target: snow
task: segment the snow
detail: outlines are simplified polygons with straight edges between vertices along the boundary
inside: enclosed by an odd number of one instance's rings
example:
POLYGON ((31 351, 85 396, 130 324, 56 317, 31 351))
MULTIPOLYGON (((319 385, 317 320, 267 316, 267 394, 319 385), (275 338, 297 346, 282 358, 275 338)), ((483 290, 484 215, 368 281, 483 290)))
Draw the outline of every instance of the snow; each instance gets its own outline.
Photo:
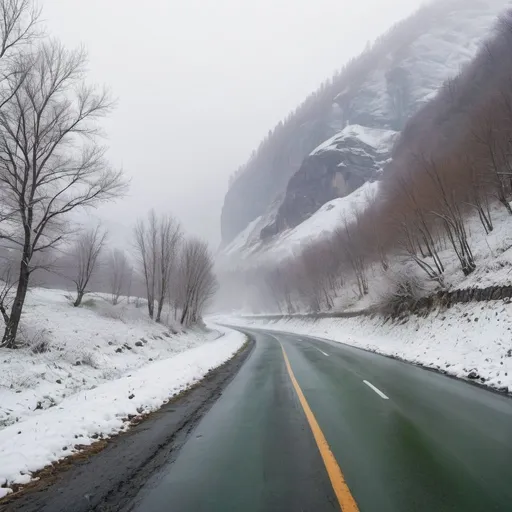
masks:
POLYGON ((65 291, 34 288, 29 291, 22 320, 21 339, 27 345, 17 350, 0 349, 0 428, 16 422, 28 416, 40 414, 43 410, 58 404, 65 398, 84 389, 90 389, 104 382, 121 376, 133 368, 139 368, 154 360, 164 359, 214 338, 218 333, 195 330, 181 333, 180 328, 169 321, 170 327, 159 325, 149 319, 144 304, 137 305, 124 303, 114 306, 107 301, 105 296, 98 294, 86 295, 83 307, 73 308, 65 291))
POLYGON ((497 203, 493 207, 491 211, 494 227, 492 233, 486 234, 482 225, 476 214, 470 217, 468 224, 468 233, 470 245, 476 261, 477 267, 475 271, 467 277, 463 275, 453 252, 444 252, 440 254, 447 267, 445 278, 446 284, 452 288, 484 288, 496 285, 512 285, 512 232, 510 228, 512 219, 503 206, 497 203))
MULTIPOLYGON (((512 232, 510 228, 511 217, 501 204, 496 203, 490 208, 494 227, 492 233, 486 234, 477 214, 470 214, 467 219, 468 238, 477 266, 475 271, 468 276, 463 275, 456 255, 449 244, 438 253, 445 268, 443 276, 444 285, 447 290, 474 288, 485 288, 493 286, 512 286, 512 232)), ((264 257, 273 262, 277 262, 291 255, 299 248, 313 243, 320 238, 331 233, 343 223, 343 217, 350 221, 354 207, 364 208, 368 199, 378 192, 379 182, 366 184, 349 196, 329 202, 307 220, 292 230, 283 233, 272 245, 265 248, 266 253, 256 252, 247 258, 245 265, 255 265, 264 261, 264 257)), ((345 285, 333 298, 335 311, 358 311, 377 305, 388 295, 396 280, 405 274, 416 277, 422 288, 421 293, 426 295, 434 291, 437 283, 429 281, 425 273, 404 254, 389 254, 390 269, 384 273, 378 263, 368 269, 369 285, 369 293, 361 298, 354 277, 347 274, 345 285)))
POLYGON ((369 198, 374 197, 377 192, 379 186, 379 182, 368 182, 348 196, 335 199, 325 204, 312 216, 296 227, 283 233, 274 246, 278 248, 282 245, 289 244, 294 247, 332 233, 339 227, 344 225, 344 220, 350 223, 353 219, 355 209, 363 210, 368 203, 369 198))
MULTIPOLYGON (((27 418, 0 431, 0 486, 29 483, 34 472, 77 451, 82 447, 94 443, 98 436, 110 436, 127 429, 129 425, 127 419, 129 415, 135 416, 156 410, 172 397, 200 380, 212 369, 220 365, 233 356, 245 342, 245 336, 237 332, 224 330, 224 335, 215 341, 210 341, 167 359, 150 364, 113 381, 104 383, 93 389, 82 391, 61 401, 59 405, 39 415, 27 418)), ((1 489, 4 494, 9 491, 1 489)))
MULTIPOLYGON (((360 125, 355 124, 346 126, 343 130, 317 147, 310 155, 315 155, 327 151, 337 151, 337 145, 350 138, 359 140, 363 143, 382 153, 390 153, 394 142, 398 136, 398 132, 391 130, 365 127, 360 125)), ((351 153, 356 152, 356 148, 350 148, 351 153)), ((344 147, 343 151, 347 151, 344 147)))
MULTIPOLYGON (((476 288, 482 289, 495 286, 512 286, 512 233, 510 229, 511 217, 500 204, 495 204, 491 209, 494 229, 491 233, 486 234, 477 214, 470 215, 467 221, 468 240, 477 265, 475 271, 468 276, 464 276, 456 255, 449 245, 438 253, 445 268, 443 275, 444 287, 449 290, 476 288)), ((396 280, 405 274, 416 277, 421 286, 421 295, 427 295, 435 290, 437 283, 429 281, 423 271, 403 254, 393 254, 389 256, 390 269, 386 273, 382 271, 381 265, 376 264, 368 270, 369 282, 369 293, 361 298, 358 291, 354 276, 347 276, 346 285, 338 291, 334 301, 334 311, 359 311, 379 304, 394 286, 396 280)))
POLYGON ((146 306, 142 301, 126 301, 114 306, 101 294, 86 295, 83 307, 74 308, 65 291, 34 288, 29 291, 22 319, 20 346, 17 350, 0 349, 0 498, 8 492, 6 485, 28 483, 33 472, 76 451, 75 445, 89 445, 99 436, 108 436, 127 428, 127 416, 155 410, 171 397, 197 382, 211 369, 223 363, 233 355, 245 341, 243 335, 222 329, 200 328, 182 330, 173 320, 173 316, 167 312, 163 318, 166 325, 156 323, 148 318, 146 306))
POLYGON ((444 372, 455 377, 466 378, 474 371, 475 381, 495 389, 512 392, 512 304, 501 301, 491 301, 484 303, 458 304, 447 310, 437 310, 426 317, 411 316, 403 323, 386 322, 383 317, 360 316, 352 318, 325 318, 316 320, 295 318, 278 320, 270 322, 266 319, 228 318, 216 319, 224 324, 255 327, 284 332, 289 332, 328 339, 385 355, 394 357, 444 372))
POLYGON ((294 228, 284 231, 269 243, 264 241, 250 246, 244 245, 240 238, 248 235, 250 226, 220 255, 219 265, 225 269, 235 265, 242 265, 247 267, 260 265, 266 261, 277 262, 285 259, 291 256, 300 248, 332 233, 339 227, 344 225, 344 218, 350 223, 354 214, 354 208, 364 209, 368 202, 369 198, 373 198, 377 192, 379 186, 378 182, 367 182, 361 187, 347 196, 335 199, 325 204, 309 218, 294 228))
POLYGON ((224 253, 227 255, 235 253, 246 247, 250 239, 253 232, 262 219, 262 216, 258 217, 250 223, 248 225, 233 241, 233 242, 224 249, 224 253))
MULTIPOLYGON (((380 55, 369 72, 348 83, 340 85, 341 90, 334 96, 328 121, 329 132, 342 130, 318 146, 310 155, 325 151, 344 151, 348 155, 357 153, 361 148, 349 147, 340 150, 335 145, 347 138, 356 138, 375 149, 379 156, 385 157, 391 150, 397 133, 392 130, 401 129, 408 118, 434 96, 445 81, 455 76, 475 55, 484 38, 488 36, 497 16, 512 2, 501 0, 445 0, 422 14, 421 20, 405 22, 411 30, 404 34, 399 44, 389 42, 377 47, 380 55), (402 101, 396 102, 398 94, 402 101)), ((270 220, 265 223, 250 224, 256 229, 250 229, 229 246, 230 250, 221 256, 228 256, 228 266, 232 265, 231 257, 239 253, 244 259, 248 252, 254 252, 261 246, 260 233, 262 228, 269 224, 270 220)), ((275 204, 267 204, 267 215, 275 211, 275 204)), ((326 120, 317 120, 310 125, 315 127, 326 120)), ((377 163, 380 168, 384 167, 385 161, 377 163)), ((262 254, 266 257, 268 253, 266 247, 262 254)))
POLYGON ((407 116, 416 111, 436 93, 442 83, 456 75, 475 55, 484 38, 488 35, 499 14, 511 3, 503 0, 487 0, 480 2, 462 2, 458 0, 439 2, 441 7, 437 12, 433 21, 424 25, 427 29, 419 28, 410 44, 404 43, 388 54, 386 58, 381 59, 375 69, 363 83, 357 83, 357 91, 351 91, 354 95, 350 102, 351 123, 361 118, 366 119, 370 116, 372 125, 380 126, 396 116, 390 91, 390 71, 401 70, 406 77, 406 89, 408 96, 407 116))

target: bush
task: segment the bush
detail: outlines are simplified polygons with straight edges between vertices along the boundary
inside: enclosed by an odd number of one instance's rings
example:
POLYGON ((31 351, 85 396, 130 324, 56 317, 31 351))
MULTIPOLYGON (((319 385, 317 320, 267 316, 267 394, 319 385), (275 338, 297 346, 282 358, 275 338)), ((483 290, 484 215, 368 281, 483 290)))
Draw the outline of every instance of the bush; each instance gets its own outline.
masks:
POLYGON ((405 267, 402 270, 388 273, 387 278, 387 285, 384 291, 380 295, 378 303, 381 310, 384 314, 395 317, 407 312, 412 312, 418 300, 424 296, 426 290, 420 278, 412 271, 405 267))
POLYGON ((48 352, 51 350, 51 333, 46 329, 33 330, 28 326, 22 326, 19 331, 19 341, 21 346, 27 347, 35 354, 40 354, 48 352))
POLYGON ((81 356, 80 360, 82 364, 89 366, 93 368, 97 368, 98 366, 98 362, 96 358, 94 353, 91 351, 84 351, 81 356))

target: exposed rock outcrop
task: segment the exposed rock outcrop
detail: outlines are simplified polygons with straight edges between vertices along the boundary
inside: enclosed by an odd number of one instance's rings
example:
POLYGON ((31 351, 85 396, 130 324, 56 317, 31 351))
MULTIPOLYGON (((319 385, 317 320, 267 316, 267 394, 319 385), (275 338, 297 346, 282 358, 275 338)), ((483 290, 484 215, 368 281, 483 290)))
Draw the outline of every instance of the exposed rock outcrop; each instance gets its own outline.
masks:
POLYGON ((266 238, 300 224, 326 203, 336 198, 347 196, 359 188, 365 183, 377 180, 384 164, 388 161, 393 143, 399 132, 382 129, 369 129, 359 125, 351 125, 315 149, 304 161, 300 169, 291 179, 288 185, 285 197, 278 210, 274 221, 261 231, 261 238, 266 238))

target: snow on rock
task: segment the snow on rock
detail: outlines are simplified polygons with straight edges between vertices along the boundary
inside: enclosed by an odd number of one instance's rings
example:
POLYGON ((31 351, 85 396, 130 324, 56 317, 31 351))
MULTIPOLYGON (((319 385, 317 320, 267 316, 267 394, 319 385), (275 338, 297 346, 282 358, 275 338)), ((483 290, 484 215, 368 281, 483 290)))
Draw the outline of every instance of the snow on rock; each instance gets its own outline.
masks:
POLYGON ((438 310, 425 317, 410 316, 407 321, 399 323, 386 322, 382 317, 327 318, 310 320, 296 318, 273 321, 258 319, 223 318, 221 323, 303 334, 332 340, 385 355, 396 357, 413 363, 445 372, 450 375, 471 380, 502 391, 512 392, 512 304, 500 301, 456 305, 445 311, 438 310))
POLYGON ((370 198, 374 197, 379 187, 379 182, 367 182, 361 187, 346 197, 335 199, 325 204, 313 215, 295 228, 283 233, 279 240, 275 243, 275 247, 280 248, 278 247, 290 244, 295 248, 304 243, 309 243, 316 238, 322 237, 333 232, 339 227, 344 225, 344 221, 352 222, 355 210, 364 210, 370 198))
POLYGON ((59 405, 0 430, 0 497, 9 492, 8 485, 29 483, 34 472, 77 451, 76 445, 88 446, 100 436, 110 436, 128 428, 127 417, 156 410, 173 396, 189 387, 201 379, 212 369, 220 365, 233 356, 245 342, 245 336, 240 333, 223 329, 223 336, 214 341, 209 341, 171 357, 134 370, 122 377, 99 385, 93 389, 83 390, 61 401, 59 405))
POLYGON ((455 75, 473 58, 482 42, 483 38, 487 37, 497 17, 511 2, 504 0, 446 0, 438 3, 439 7, 431 9, 431 14, 423 20, 423 24, 414 34, 409 44, 404 43, 383 58, 362 84, 357 82, 349 91, 335 100, 342 106, 342 110, 350 112, 350 122, 369 123, 373 126, 399 126, 425 103, 436 94, 441 84, 455 75), (396 103, 395 99, 401 97, 406 101, 396 103))
MULTIPOLYGON (((285 231, 273 239, 270 243, 260 241, 249 246, 241 243, 238 237, 219 257, 219 267, 224 268, 229 268, 233 266, 241 265, 248 268, 252 265, 256 266, 267 261, 277 262, 293 255, 296 250, 332 233, 343 224, 345 219, 350 222, 354 213, 354 209, 365 209, 369 199, 374 197, 378 189, 379 182, 368 182, 348 196, 335 199, 325 204, 313 215, 296 227, 285 231)), ((246 238, 249 234, 249 230, 254 230, 251 224, 243 233, 246 238)))
POLYGON ((358 140, 374 149, 378 152, 389 153, 399 134, 398 132, 391 130, 376 128, 371 128, 355 124, 346 126, 343 130, 317 147, 310 155, 315 155, 327 150, 337 150, 338 144, 349 138, 358 140))

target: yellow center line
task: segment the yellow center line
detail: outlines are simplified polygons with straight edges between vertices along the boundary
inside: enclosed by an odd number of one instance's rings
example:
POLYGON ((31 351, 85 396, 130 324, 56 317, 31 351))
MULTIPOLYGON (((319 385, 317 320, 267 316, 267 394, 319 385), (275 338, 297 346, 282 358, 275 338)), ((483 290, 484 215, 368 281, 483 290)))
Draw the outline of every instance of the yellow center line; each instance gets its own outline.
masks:
POLYGON ((322 458, 334 491, 343 512, 360 512, 355 500, 350 491, 343 474, 316 419, 295 377, 285 350, 280 342, 286 367, 307 419, 322 458))

